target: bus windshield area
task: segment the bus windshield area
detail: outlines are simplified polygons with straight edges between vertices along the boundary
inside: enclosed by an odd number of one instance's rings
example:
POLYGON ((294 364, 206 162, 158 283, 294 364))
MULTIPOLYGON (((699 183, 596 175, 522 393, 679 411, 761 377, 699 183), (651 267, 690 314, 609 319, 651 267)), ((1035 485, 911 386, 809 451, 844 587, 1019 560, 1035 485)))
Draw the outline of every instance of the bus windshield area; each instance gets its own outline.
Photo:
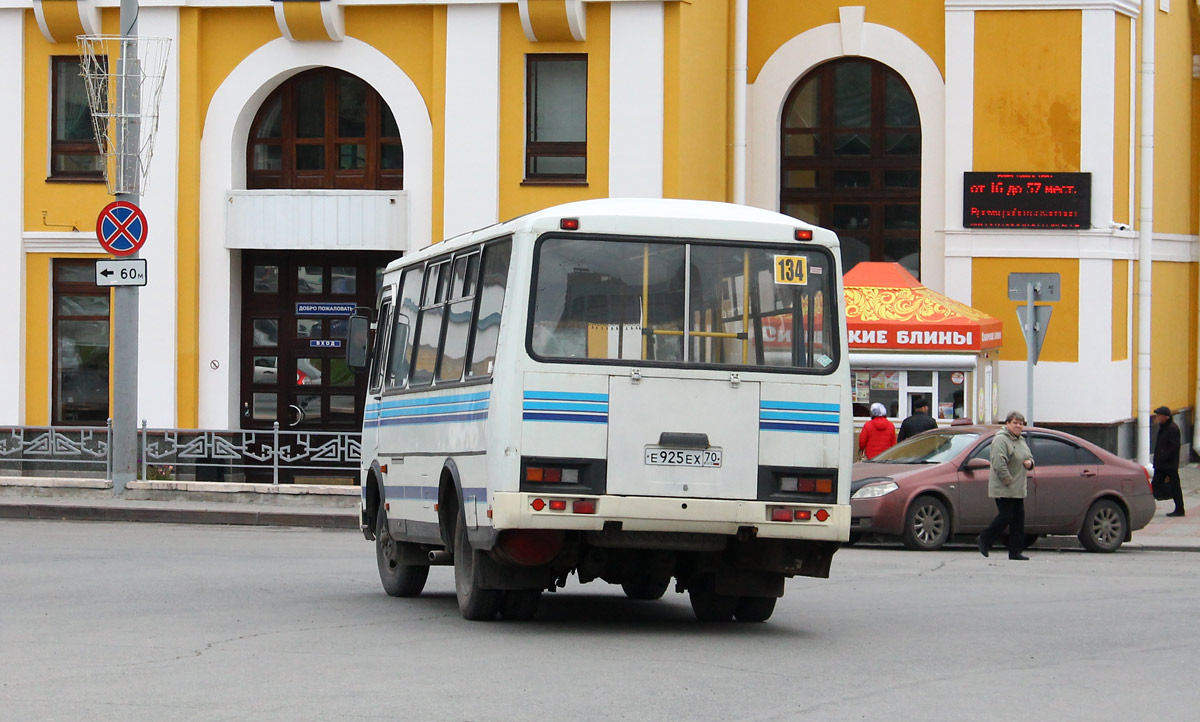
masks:
POLYGON ((530 347, 537 358, 627 362, 661 362, 668 365, 760 367, 801 370, 818 373, 837 367, 836 269, 831 255, 822 247, 649 240, 628 237, 612 238, 550 236, 537 244, 530 347))

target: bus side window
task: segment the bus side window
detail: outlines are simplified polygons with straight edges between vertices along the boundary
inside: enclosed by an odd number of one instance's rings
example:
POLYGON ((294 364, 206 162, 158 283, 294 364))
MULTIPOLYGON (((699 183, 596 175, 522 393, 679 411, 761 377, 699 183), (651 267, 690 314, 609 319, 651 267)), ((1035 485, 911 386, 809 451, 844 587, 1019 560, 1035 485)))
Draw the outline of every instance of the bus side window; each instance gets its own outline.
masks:
POLYGON ((385 298, 382 303, 377 318, 376 334, 374 341, 370 375, 369 380, 369 392, 378 393, 382 387, 383 369, 387 363, 386 352, 388 345, 387 340, 392 320, 392 298, 385 298))
POLYGON ((443 383, 461 381, 465 365, 474 304, 474 292, 478 270, 479 253, 459 254, 454 260, 447 309, 448 316, 445 334, 439 354, 437 381, 443 383))
POLYGON ((429 386, 433 382, 446 312, 445 302, 449 283, 449 260, 437 263, 432 263, 427 267, 425 291, 414 334, 415 346, 409 382, 409 388, 429 386))
POLYGON ((390 390, 404 387, 409 373, 409 361, 411 349, 410 336, 411 324, 419 310, 421 289, 423 277, 422 269, 418 266, 405 271, 395 312, 395 318, 391 335, 384 385, 385 389, 390 390))
POLYGON ((482 265, 482 277, 479 285, 478 300, 470 362, 467 371, 467 378, 485 377, 491 374, 496 354, 503 305, 511 255, 511 240, 487 246, 484 251, 482 265))

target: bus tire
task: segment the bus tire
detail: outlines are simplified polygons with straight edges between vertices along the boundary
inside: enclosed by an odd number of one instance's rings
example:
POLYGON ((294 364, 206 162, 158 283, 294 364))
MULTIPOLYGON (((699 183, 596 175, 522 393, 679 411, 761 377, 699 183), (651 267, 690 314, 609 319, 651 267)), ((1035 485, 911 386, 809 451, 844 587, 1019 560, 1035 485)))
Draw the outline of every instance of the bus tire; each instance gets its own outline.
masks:
POLYGON ((499 610, 504 596, 503 590, 485 589, 480 586, 481 574, 479 559, 482 553, 471 548, 467 535, 467 527, 465 517, 460 510, 455 529, 454 560, 455 592, 461 615, 466 619, 473 621, 487 621, 493 619, 499 610))
POLYGON ((689 589, 689 597, 694 614, 699 621, 706 622, 725 622, 730 620, 734 615, 738 601, 737 597, 719 594, 715 590, 715 583, 711 576, 689 589))
POLYGON ((375 536, 378 568, 382 586, 387 594, 394 597, 411 597, 419 595, 425 586, 429 572, 429 565, 408 565, 400 563, 400 546, 403 542, 396 541, 390 535, 385 507, 380 503, 376 516, 375 536))
POLYGON ((777 601, 777 597, 740 597, 737 602, 735 613, 736 621, 749 623, 764 622, 772 616, 777 601))
POLYGON ((509 590, 505 592, 499 610, 500 615, 503 619, 511 621, 527 621, 533 619, 536 615, 542 593, 541 589, 523 589, 519 590, 509 590))

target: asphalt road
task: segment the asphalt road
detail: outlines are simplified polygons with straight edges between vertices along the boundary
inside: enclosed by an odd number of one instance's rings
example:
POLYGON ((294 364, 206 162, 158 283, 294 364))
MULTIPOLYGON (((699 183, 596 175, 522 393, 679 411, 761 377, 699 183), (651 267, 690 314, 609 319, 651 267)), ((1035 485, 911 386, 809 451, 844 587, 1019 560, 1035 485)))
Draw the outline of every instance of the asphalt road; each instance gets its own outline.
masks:
POLYGON ((694 621, 686 596, 670 593, 660 602, 631 602, 609 584, 576 585, 546 597, 535 622, 468 623, 458 615, 449 568, 435 568, 422 598, 401 601, 384 596, 375 577, 373 546, 351 531, 0 520, 0 718, 7 720, 349 720, 364 719, 481 721, 668 720, 1108 720, 1193 718, 1200 696, 1195 679, 1200 587, 1196 554, 1144 551, 1097 555, 1075 551, 1031 553, 1034 560, 1020 564, 963 549, 928 554, 856 547, 838 552, 831 580, 793 579, 769 623, 704 625, 694 621))

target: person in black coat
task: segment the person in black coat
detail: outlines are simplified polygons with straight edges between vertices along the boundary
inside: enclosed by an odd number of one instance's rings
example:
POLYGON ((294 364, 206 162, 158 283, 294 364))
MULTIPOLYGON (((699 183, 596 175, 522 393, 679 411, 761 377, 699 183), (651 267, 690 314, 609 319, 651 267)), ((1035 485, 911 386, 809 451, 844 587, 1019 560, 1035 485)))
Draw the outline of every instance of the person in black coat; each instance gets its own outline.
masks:
POLYGON ((937 423, 929 414, 929 402, 923 397, 919 397, 914 400, 914 413, 903 421, 898 432, 897 442, 903 441, 925 431, 937 428, 937 423))
POLYGON ((1153 455, 1154 476, 1151 487, 1156 488, 1165 482, 1175 503, 1175 509, 1166 515, 1172 517, 1183 517, 1185 513, 1178 468, 1181 444, 1180 430, 1173 420, 1169 407, 1161 406, 1154 410, 1154 418, 1159 425, 1153 455))

